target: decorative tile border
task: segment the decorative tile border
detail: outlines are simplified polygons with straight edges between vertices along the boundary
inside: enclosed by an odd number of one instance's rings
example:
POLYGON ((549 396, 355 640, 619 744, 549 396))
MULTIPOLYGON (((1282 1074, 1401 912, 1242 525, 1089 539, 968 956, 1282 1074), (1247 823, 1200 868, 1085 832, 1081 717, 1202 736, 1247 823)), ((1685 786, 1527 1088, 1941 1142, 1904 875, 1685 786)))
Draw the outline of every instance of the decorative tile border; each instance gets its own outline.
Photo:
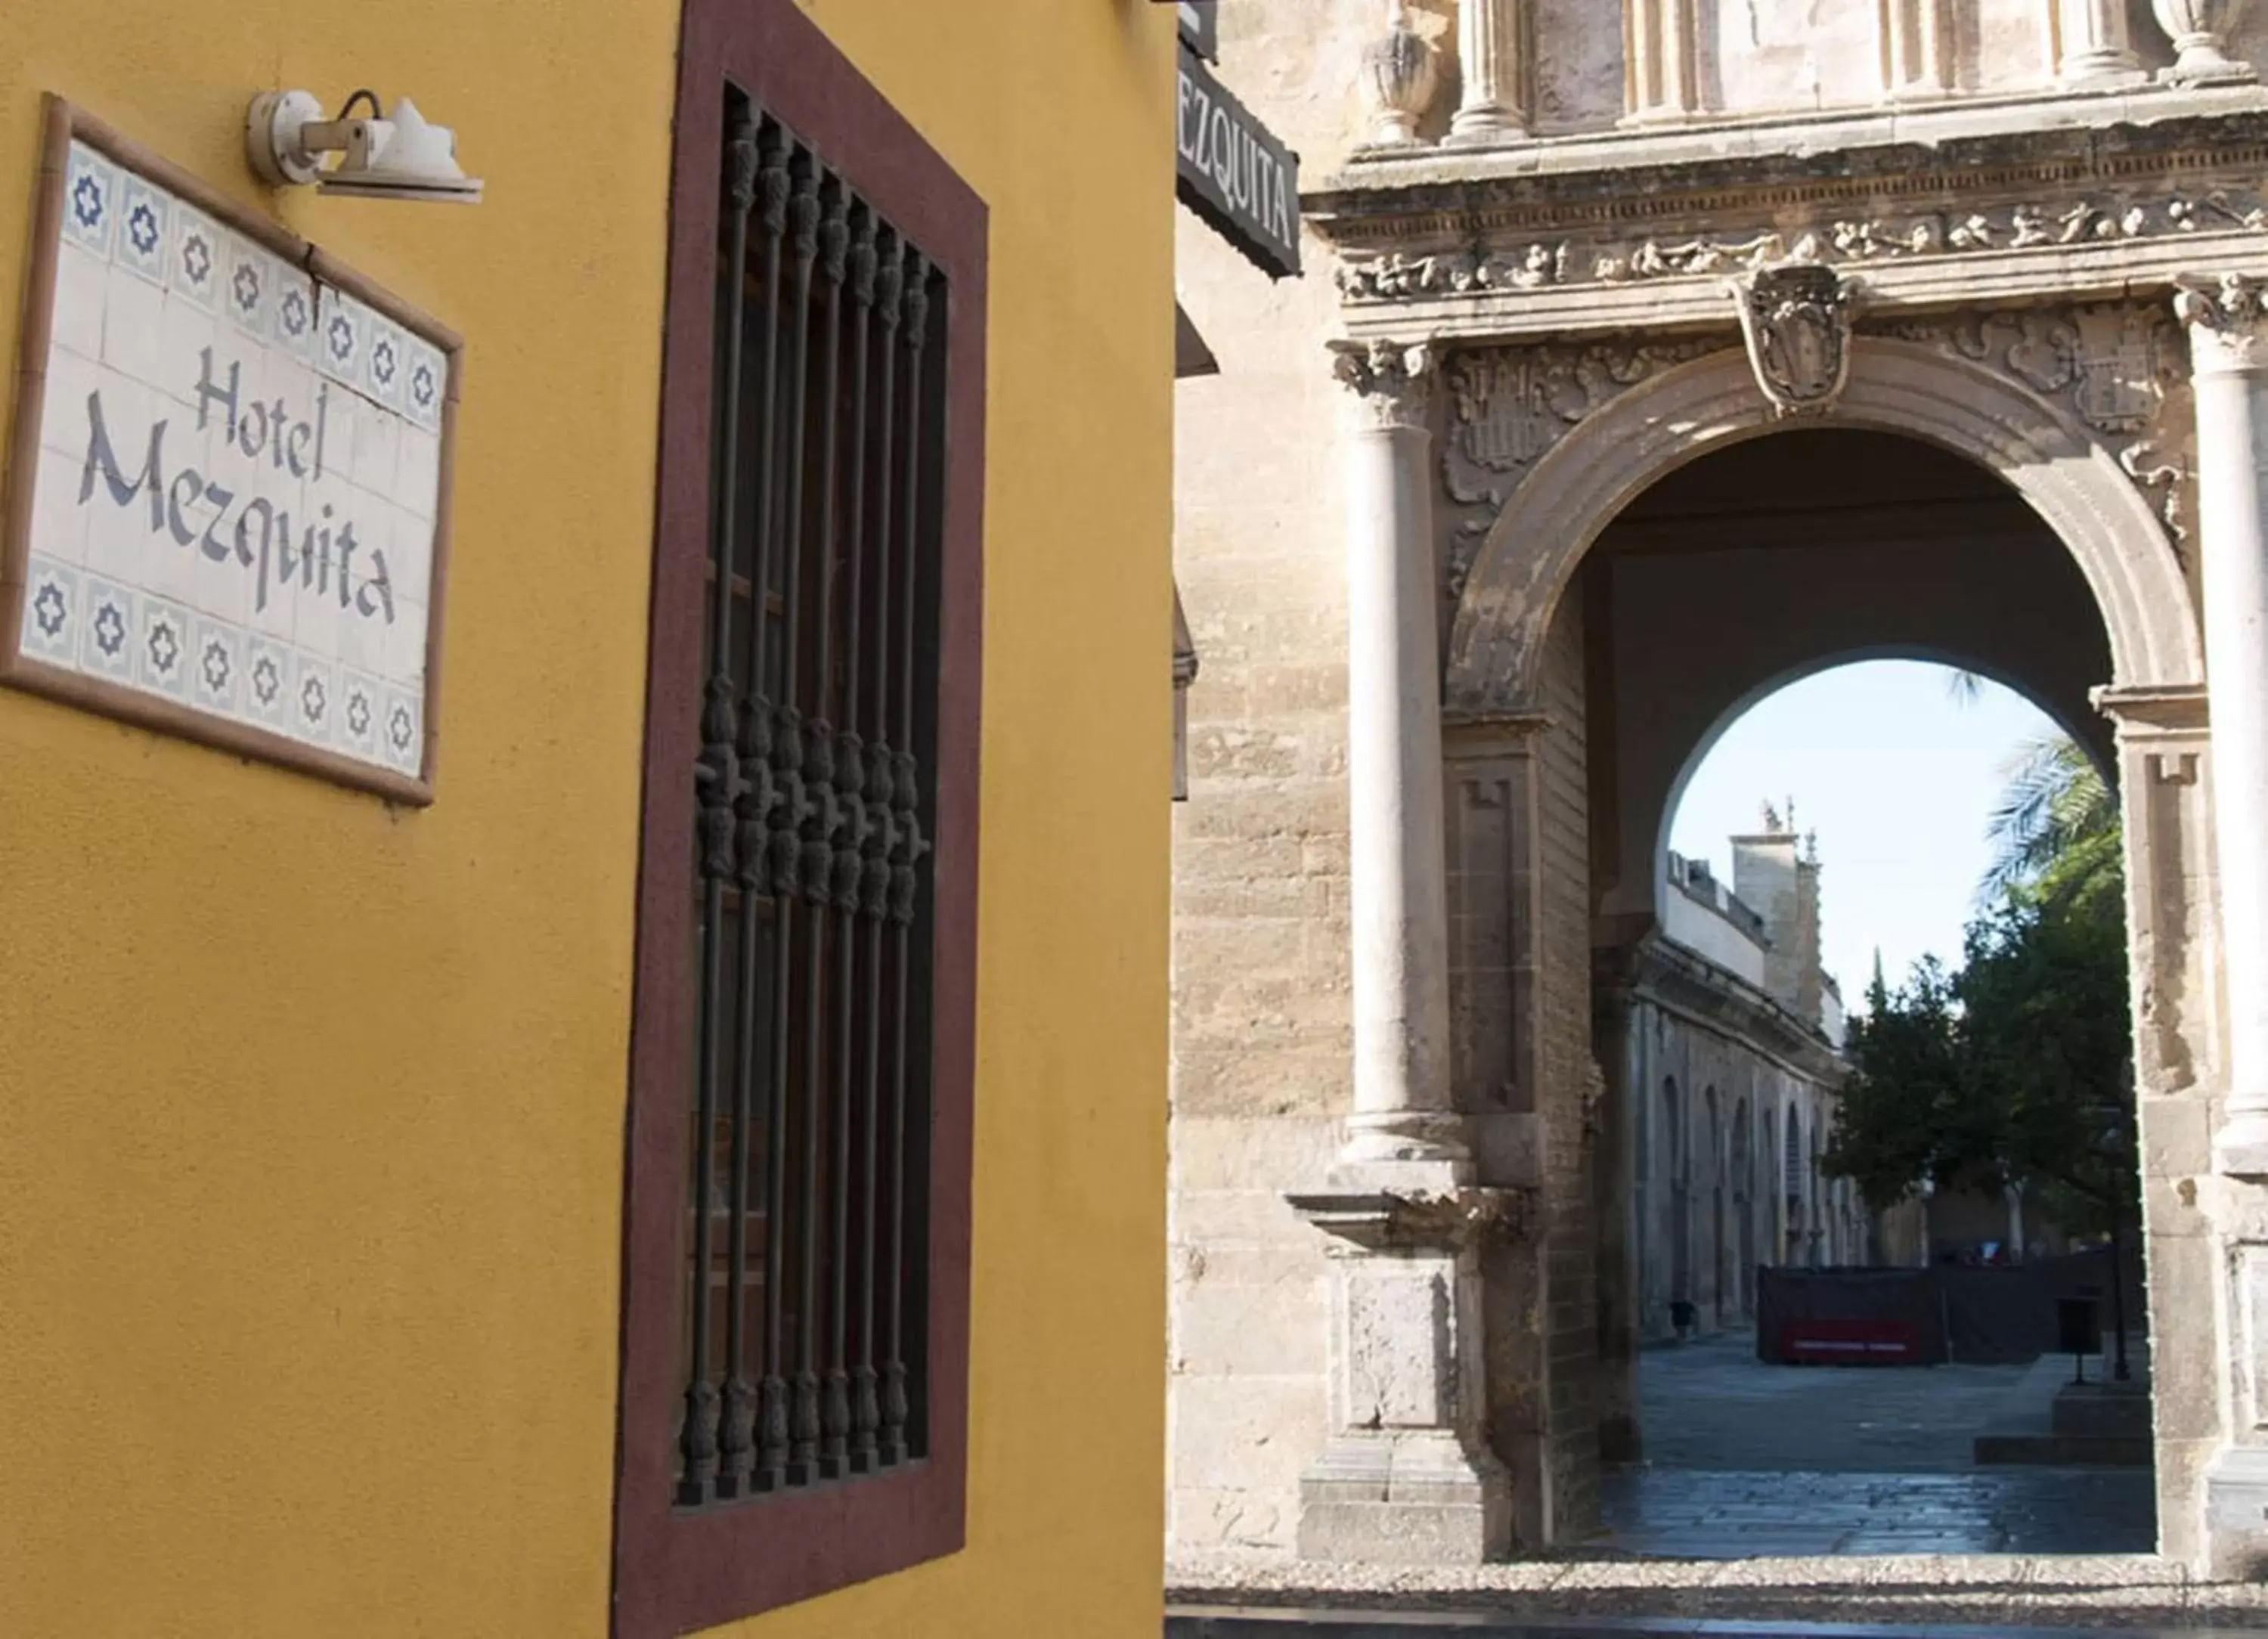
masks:
POLYGON ((423 764, 422 678, 394 682, 257 632, 82 573, 34 553, 30 557, 18 638, 21 654, 94 674, 160 699, 186 702, 262 731, 284 733, 302 745, 354 755, 413 776, 423 764))
POLYGON ((50 97, 10 470, 18 475, 0 521, 0 681, 416 804, 431 800, 434 687, 448 537, 452 415, 460 342, 430 320, 79 110, 50 97))

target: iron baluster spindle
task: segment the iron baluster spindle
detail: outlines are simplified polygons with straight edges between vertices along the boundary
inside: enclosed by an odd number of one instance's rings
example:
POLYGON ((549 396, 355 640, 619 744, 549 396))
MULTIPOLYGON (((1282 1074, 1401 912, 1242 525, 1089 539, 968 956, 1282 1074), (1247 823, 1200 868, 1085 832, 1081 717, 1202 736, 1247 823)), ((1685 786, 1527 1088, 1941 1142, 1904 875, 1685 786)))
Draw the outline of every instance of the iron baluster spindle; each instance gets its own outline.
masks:
MULTIPOLYGON (((725 916, 726 881, 735 873, 735 803, 739 794, 738 706, 732 671, 732 562, 737 489, 737 462, 730 464, 718 499, 714 549, 715 583, 711 597, 711 664, 702 713, 703 746, 695 777, 701 805, 702 979, 696 1110, 693 1255, 690 1327, 692 1367, 686 1393, 679 1502, 695 1507, 711 1499, 719 1466, 719 1392, 711 1374, 711 1204, 716 1095, 722 1071, 725 996, 725 916)), ((755 192, 756 149, 753 127, 743 121, 729 144, 731 259, 725 272, 728 288, 736 288, 755 192)), ((740 302, 732 302, 725 355, 728 378, 737 371, 742 340, 740 302)), ((738 393, 728 399, 723 446, 732 452, 737 437, 738 393)))
MULTIPOLYGON (((770 888, 765 834, 772 800, 772 706, 764 685, 769 574, 767 546, 773 485, 771 411, 776 386, 781 243, 785 226, 789 184, 786 143, 777 125, 767 126, 756 183, 763 242, 764 288, 760 327, 753 531, 749 533, 751 597, 748 691, 740 722, 743 784, 739 808, 740 908, 733 1140, 725 1460, 717 1491, 721 1498, 744 1497, 755 1490, 758 1452, 755 1430, 762 1395, 751 1378, 746 1334, 747 1244, 751 1211, 748 1192, 760 1039, 757 1025, 761 927, 757 901, 770 888)), ((745 392, 740 338, 747 303, 745 216, 735 235, 728 286, 733 304, 727 450, 735 481, 748 457, 740 433, 745 392)), ((768 1190, 762 1202, 769 1244, 777 1217, 777 1190, 768 1190)), ((768 1319, 764 1338, 768 1363, 776 1349, 777 1319, 768 1319)), ((768 1308, 777 1286, 769 1273, 764 1283, 768 1308)))
POLYGON ((882 1420, 878 1355, 877 1261, 884 1219, 879 1174, 882 1056, 882 963, 888 899, 894 766, 887 741, 889 559, 897 352, 903 283, 903 247, 897 235, 887 228, 880 234, 876 309, 881 329, 879 349, 874 466, 873 680, 865 761, 866 829, 863 847, 861 908, 865 916, 865 1037, 862 1128, 865 1219, 860 1262, 861 1342, 854 1413, 853 1470, 871 1473, 880 1466, 879 1437, 882 1420))
POLYGON ((916 657, 917 574, 922 526, 920 478, 923 453, 923 360, 929 320, 929 261, 917 249, 909 259, 905 294, 906 399, 910 426, 904 447, 902 546, 896 712, 891 738, 895 741, 890 912, 895 951, 891 1124, 894 1165, 890 1218, 891 1273, 881 1449, 885 1463, 902 1463, 909 1457, 909 1430, 911 1409, 905 1344, 907 1201, 909 1167, 908 995, 911 973, 915 870, 921 850, 916 799, 917 770, 914 760, 913 671, 916 657))
POLYGON ((821 1260, 822 1162, 841 1113, 828 1108, 823 1027, 825 948, 835 835, 842 822, 836 778, 836 729, 828 720, 829 680, 833 664, 833 554, 839 445, 841 308, 850 238, 847 189, 836 180, 821 231, 821 265, 826 286, 821 344, 817 523, 811 544, 814 638, 806 731, 807 802, 803 829, 801 893, 810 905, 809 960, 805 974, 803 1093, 805 1114, 805 1208, 799 1389, 807 1378, 819 1397, 816 1460, 820 1477, 838 1477, 844 1471, 850 1415, 838 1357, 828 1357, 822 1375, 821 1345, 825 1327, 821 1260))
POLYGON ((767 1256, 767 1369, 763 1459, 758 1482, 769 1488, 800 1483, 795 1455, 801 1394, 785 1378, 784 1326, 786 1227, 794 1220, 785 1205, 789 1106, 784 1095, 789 1067, 797 841, 805 799, 801 770, 803 736, 795 696, 806 337, 820 211, 816 157, 799 151, 792 165, 792 192, 789 208, 795 292, 784 324, 789 343, 785 413, 772 437, 785 446, 784 496, 767 544, 767 598, 777 569, 783 607, 774 747, 776 786, 768 865, 774 888, 773 987, 769 1030, 773 1050, 769 1116, 767 1256))
MULTIPOLYGON (((815 156, 806 155, 798 173, 791 209, 796 292, 789 324, 788 407, 783 429, 786 469, 785 500, 780 535, 783 606, 778 739, 782 793, 772 834, 772 870, 778 892, 774 1020, 776 1035, 773 1097, 784 1126, 788 1123, 795 992, 795 907, 800 893, 801 827, 810 802, 805 768, 806 739, 800 705, 803 529, 810 318, 820 222, 819 170, 815 156)), ((792 1380, 786 1484, 803 1485, 816 1478, 818 1388, 799 1292, 796 1373, 792 1380)), ((786 1219, 806 1237, 812 1202, 807 1189, 786 1219)), ((813 1140, 806 1131, 796 1136, 806 1147, 813 1140)))
POLYGON ((858 1002, 853 987, 854 934, 864 833, 864 743, 858 731, 865 511, 866 395, 870 331, 876 273, 875 224, 872 210, 861 208, 850 254, 850 312, 849 455, 843 490, 848 513, 836 561, 847 582, 841 603, 843 640, 834 769, 837 811, 831 889, 836 922, 832 1104, 834 1143, 829 1306, 830 1333, 821 1465, 828 1478, 841 1478, 850 1472, 850 1443, 855 1420, 850 1332, 850 1216, 854 1018, 858 1002))

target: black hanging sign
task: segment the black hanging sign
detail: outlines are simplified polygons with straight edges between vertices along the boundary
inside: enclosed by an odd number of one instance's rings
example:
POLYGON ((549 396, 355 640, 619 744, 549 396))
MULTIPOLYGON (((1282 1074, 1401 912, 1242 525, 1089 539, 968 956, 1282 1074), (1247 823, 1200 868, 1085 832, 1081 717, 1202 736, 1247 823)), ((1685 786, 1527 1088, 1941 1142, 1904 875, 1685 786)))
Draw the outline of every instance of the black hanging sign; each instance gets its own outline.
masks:
POLYGON ((1184 41, 1181 48, 1177 110, 1178 196, 1271 278, 1297 276, 1300 271, 1298 157, 1221 85, 1204 60, 1184 41))
POLYGON ((1207 62, 1218 62, 1219 56, 1217 0, 1178 0, 1180 35, 1207 62))

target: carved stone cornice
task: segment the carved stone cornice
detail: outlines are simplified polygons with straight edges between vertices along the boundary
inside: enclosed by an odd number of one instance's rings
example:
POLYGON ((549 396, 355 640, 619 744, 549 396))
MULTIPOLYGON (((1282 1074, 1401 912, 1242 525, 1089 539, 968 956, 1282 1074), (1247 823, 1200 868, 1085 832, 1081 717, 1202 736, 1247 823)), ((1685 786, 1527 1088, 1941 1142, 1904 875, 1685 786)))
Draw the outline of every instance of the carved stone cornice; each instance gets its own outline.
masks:
POLYGON ((1863 140, 1820 151, 1631 165, 1600 158, 1589 167, 1489 173, 1480 158, 1390 166, 1391 173, 1307 196, 1308 219, 1340 246, 1339 286, 1351 326, 1399 306, 1433 334, 1468 330, 1463 316, 1533 318, 1535 330, 1623 327, 1650 302, 1652 322, 1690 322, 1704 311, 1697 286, 1797 261, 1867 270, 1884 305, 1950 305, 1986 289, 2004 301, 2028 287, 2044 294, 2121 293, 2222 264, 2268 246, 2268 109, 2213 118, 1953 139, 1938 145, 1863 140), (1641 288, 1693 282, 1668 307, 1660 290, 1639 301, 1641 288))
POLYGON ((1724 129, 1561 139, 1544 148, 1503 151, 1440 149, 1345 168, 1302 194, 1303 214, 1326 238, 1341 246, 1372 246, 1468 230, 1619 227, 1631 237, 1664 237, 1653 224, 1724 219, 1745 209, 1769 222, 1781 213, 1849 218, 1863 201, 1906 205, 1913 214, 1959 206, 2007 208, 2097 190, 2150 187, 2195 197, 2219 187, 2249 184, 2268 168, 2268 91, 2251 90, 2235 106, 2225 96, 2206 104, 2171 98, 2148 117, 2100 122, 2113 106, 2093 99, 2070 107, 2091 120, 2051 120, 2052 106, 2028 128, 1978 132, 1979 119, 1998 112, 2021 128, 2022 109, 1962 102, 1927 114, 1907 111, 1888 127, 1877 114, 1855 111, 1843 119, 1733 121, 1750 141, 1728 143, 1724 129), (1933 138, 1928 127, 1941 119, 1947 133, 1933 138), (1754 137, 1779 137, 1758 149, 1754 137))
POLYGON ((2189 329, 2195 370, 2199 376, 2249 373, 2268 370, 2268 283, 2258 277, 2231 272, 2213 279, 2185 278, 2177 282, 2174 302, 2176 314, 2189 329))
POLYGON ((2143 739, 2162 737, 2192 737, 2205 734, 2209 729, 2209 694, 2203 683, 2184 686, 2098 687, 2088 696, 2096 709, 2112 719, 2122 739, 2143 739))
POLYGON ((1469 1187, 1438 1193, 1326 1189, 1286 1194, 1286 1202, 1301 1218, 1342 1244, 1332 1250, 1344 1253, 1405 1251, 1454 1253, 1473 1246, 1528 1238, 1533 1234, 1535 1192, 1524 1188, 1469 1187))
POLYGON ((1697 1025, 1742 1041, 1787 1068, 1824 1085, 1837 1085, 1848 1069, 1839 1052, 1828 1042, 1816 1023, 1800 1018, 1781 1001, 1656 930, 1643 937, 1632 956, 1628 985, 1631 992, 1697 1025))
POLYGON ((1347 390, 1351 413, 1358 425, 1384 430, 1427 428, 1432 390, 1437 375, 1438 350, 1428 343, 1378 339, 1366 342, 1330 341, 1334 375, 1347 390))

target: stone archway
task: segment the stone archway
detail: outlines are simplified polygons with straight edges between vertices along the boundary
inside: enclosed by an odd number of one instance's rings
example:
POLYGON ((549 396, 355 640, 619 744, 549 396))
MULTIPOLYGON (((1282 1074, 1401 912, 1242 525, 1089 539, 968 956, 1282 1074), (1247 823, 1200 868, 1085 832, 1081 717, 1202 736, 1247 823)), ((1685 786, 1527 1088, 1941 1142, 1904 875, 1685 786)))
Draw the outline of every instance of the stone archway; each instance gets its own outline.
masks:
MULTIPOLYGON (((2186 579, 2154 503, 2106 446, 2014 378, 1922 342, 1861 334, 1852 338, 1850 378, 1827 423, 1904 434, 1945 448, 1999 474, 2029 503, 2068 549, 2094 593, 2110 636, 2117 685, 2123 688, 2198 688, 2205 678, 2202 644, 2186 579)), ((1512 491, 1465 575, 1447 646, 1444 695, 1450 717, 1530 707, 1538 695, 1545 631, 1571 577, 1602 529, 1636 496, 1678 467, 1734 441, 1764 436, 1788 423, 1759 393, 1746 354, 1735 349, 1707 353, 1620 392, 1569 430, 1512 491)))
MULTIPOLYGON (((1539 1165, 1489 1176, 1536 1192, 1542 1228, 1535 1246, 1499 1254, 1485 1267, 1490 1444, 1510 1465, 1521 1537, 1550 1542, 1582 1527, 1591 1479, 1565 1457, 1572 1429, 1528 1409, 1550 1406, 1567 1340, 1521 1338, 1498 1320, 1578 1254, 1583 1234, 1558 1208, 1569 1187, 1554 1158, 1569 1064, 1590 1055, 1592 905, 1577 839, 1557 832, 1583 813, 1581 640, 1554 618, 1599 536, 1633 499, 1690 461, 1790 425, 1761 393, 1744 353, 1688 345, 1651 356, 1632 349, 1591 407, 1521 474, 1465 563, 1450 564, 1456 592, 1443 686, 1451 1017, 1456 1105, 1474 1123, 1478 1154, 1539 1154, 1539 1165), (1512 953, 1512 1017, 1488 1017, 1501 996, 1496 952, 1512 953)), ((1890 432, 1946 450, 1995 474, 2021 497, 2076 565, 2101 621, 2111 665, 2097 702, 2114 717, 2126 815, 2143 1128, 2190 1139, 2180 1151, 2153 1151, 2160 1188, 2210 1166, 2193 1142, 2208 1120, 2199 1069, 2216 1052, 2207 812, 2198 770, 2205 754, 2202 644, 2183 565, 2163 521, 2180 493, 2092 431, 2080 417, 1948 335, 1955 327, 1852 340, 1850 376, 1833 412, 1813 423, 1890 432)), ((2160 1422, 2160 1512, 2166 1552, 2194 1558, 2205 1538, 2203 1468, 2219 1443, 2217 1413, 2205 1396, 2160 1422)), ((1815 1172, 1823 1136, 1789 1112, 1789 1257, 1822 1262, 1853 1239, 1815 1172)), ((2207 1240, 2154 1222, 2149 1242, 2154 1312, 2213 1297, 2219 1284, 2207 1240)), ((2221 1367, 2219 1333, 2160 1327, 2162 1370, 2208 1382, 2221 1367)))

